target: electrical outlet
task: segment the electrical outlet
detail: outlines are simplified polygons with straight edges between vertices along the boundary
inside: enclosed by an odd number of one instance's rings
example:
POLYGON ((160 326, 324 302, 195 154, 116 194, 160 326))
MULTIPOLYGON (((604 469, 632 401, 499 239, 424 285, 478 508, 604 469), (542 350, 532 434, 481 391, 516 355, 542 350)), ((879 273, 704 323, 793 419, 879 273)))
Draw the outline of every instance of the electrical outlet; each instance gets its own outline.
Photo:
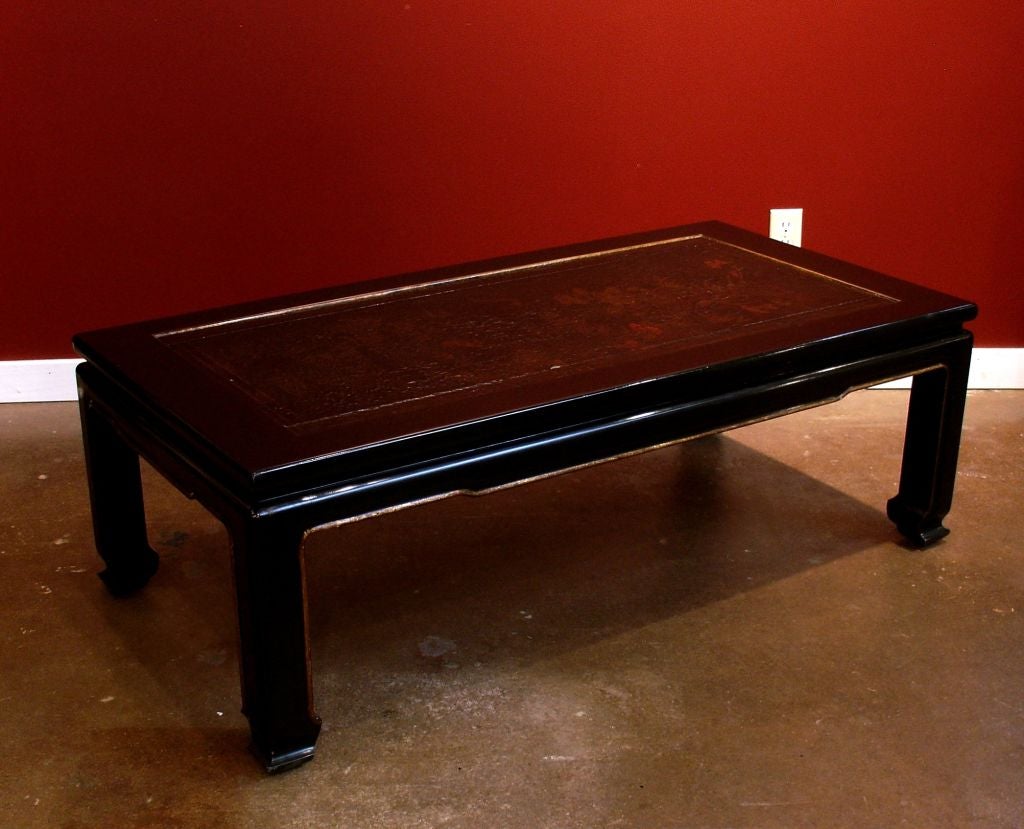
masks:
POLYGON ((801 246, 802 236, 802 208, 786 208, 784 209, 770 209, 770 222, 769 235, 773 239, 796 246, 801 246))

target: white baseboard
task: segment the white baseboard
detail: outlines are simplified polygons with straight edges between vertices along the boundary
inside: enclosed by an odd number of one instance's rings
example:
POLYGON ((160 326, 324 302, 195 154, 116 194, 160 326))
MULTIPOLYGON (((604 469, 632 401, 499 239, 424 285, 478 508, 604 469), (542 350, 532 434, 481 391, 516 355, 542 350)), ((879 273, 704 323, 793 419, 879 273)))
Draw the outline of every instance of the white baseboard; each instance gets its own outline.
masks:
MULTIPOLYGON (((970 389, 1024 389, 1024 348, 975 348, 972 353, 972 359, 968 383, 970 389)), ((881 389, 900 388, 909 389, 911 385, 911 378, 904 378, 872 387, 881 389)))
MULTIPOLYGON (((47 359, 36 360, 0 361, 0 403, 70 401, 77 400, 75 369, 80 359, 47 359)), ((973 353, 969 384, 971 389, 1024 389, 1024 348, 976 348, 973 353)), ((910 379, 906 378, 881 385, 874 388, 910 388, 910 379)))
POLYGON ((0 403, 70 401, 77 400, 77 390, 75 376, 75 368, 82 361, 78 359, 43 359, 31 360, 0 361, 0 403))

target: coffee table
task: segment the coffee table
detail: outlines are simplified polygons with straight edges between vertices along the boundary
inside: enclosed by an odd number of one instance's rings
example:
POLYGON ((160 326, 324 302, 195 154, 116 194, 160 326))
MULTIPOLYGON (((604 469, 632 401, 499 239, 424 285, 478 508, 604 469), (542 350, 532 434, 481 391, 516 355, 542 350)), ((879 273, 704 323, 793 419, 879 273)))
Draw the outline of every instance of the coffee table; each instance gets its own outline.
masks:
POLYGON ((256 753, 271 772, 311 759, 321 722, 313 708, 302 542, 311 530, 459 493, 485 491, 807 408, 888 379, 913 375, 899 492, 888 503, 888 515, 912 544, 926 545, 947 534, 942 522, 951 505, 972 340, 962 325, 977 313, 973 304, 714 221, 402 276, 82 334, 73 343, 84 359, 77 374, 96 546, 106 566, 100 577, 117 596, 139 589, 156 573, 159 559, 147 542, 139 464, 140 455, 223 522, 230 534, 238 616, 243 703, 256 753))

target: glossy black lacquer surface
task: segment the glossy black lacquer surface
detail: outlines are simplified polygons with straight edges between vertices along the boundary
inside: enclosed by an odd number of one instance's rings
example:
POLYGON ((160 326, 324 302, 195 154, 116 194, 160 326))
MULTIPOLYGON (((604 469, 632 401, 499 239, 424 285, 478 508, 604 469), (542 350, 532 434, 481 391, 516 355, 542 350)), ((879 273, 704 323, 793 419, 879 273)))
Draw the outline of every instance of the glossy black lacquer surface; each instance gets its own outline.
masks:
POLYGON ((311 757, 320 719, 313 713, 305 629, 301 545, 302 533, 316 526, 460 491, 488 489, 813 405, 888 378, 915 374, 900 492, 889 502, 889 515, 908 539, 922 545, 946 534, 941 520, 950 508, 971 343, 962 326, 976 311, 970 303, 718 223, 705 223, 427 272, 79 335, 74 344, 86 360, 79 373, 97 545, 108 565, 103 578, 116 594, 144 584, 156 569, 155 554, 146 546, 137 468, 138 452, 222 519, 232 536, 240 620, 244 702, 257 752, 273 771, 311 757))

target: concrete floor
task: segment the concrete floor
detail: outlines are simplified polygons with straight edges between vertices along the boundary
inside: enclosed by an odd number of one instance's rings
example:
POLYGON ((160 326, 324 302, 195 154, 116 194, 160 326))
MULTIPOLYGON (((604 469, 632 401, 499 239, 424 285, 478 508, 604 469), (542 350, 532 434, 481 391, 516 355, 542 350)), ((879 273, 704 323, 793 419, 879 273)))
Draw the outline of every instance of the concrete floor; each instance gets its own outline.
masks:
POLYGON ((903 548, 883 512, 898 475, 906 392, 854 393, 841 403, 479 498, 457 498, 316 534, 307 547, 316 696, 325 724, 315 761, 285 775, 266 777, 249 754, 239 699, 228 550, 221 526, 152 473, 146 479, 152 540, 163 566, 147 590, 125 601, 110 598, 97 579, 74 404, 0 405, 0 575, 0 827, 57 827, 1019 827, 1024 825, 1024 508, 1024 392, 974 392, 970 397, 951 536, 923 553, 903 548))

